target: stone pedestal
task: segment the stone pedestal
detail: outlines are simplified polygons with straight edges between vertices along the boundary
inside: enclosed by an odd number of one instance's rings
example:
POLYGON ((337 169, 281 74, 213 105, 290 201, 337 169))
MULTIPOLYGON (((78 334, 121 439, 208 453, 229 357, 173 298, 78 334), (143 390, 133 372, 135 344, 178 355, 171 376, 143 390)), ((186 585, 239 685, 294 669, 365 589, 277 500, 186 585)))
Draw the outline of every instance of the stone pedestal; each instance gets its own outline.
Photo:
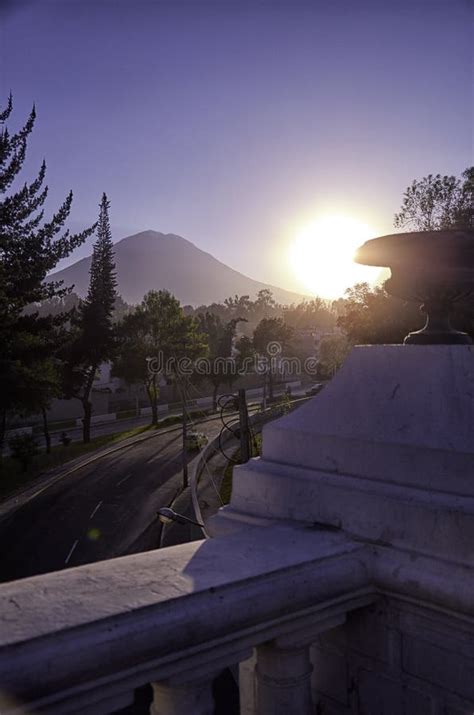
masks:
MULTIPOLYGON (((474 347, 465 345, 356 346, 333 381, 317 396, 292 413, 265 426, 263 433, 263 456, 235 469, 231 503, 219 512, 210 527, 215 536, 259 525, 270 532, 281 520, 295 527, 337 532, 366 547, 368 574, 380 598, 375 605, 350 614, 346 623, 315 637, 311 651, 313 665, 313 705, 316 710, 347 715, 370 713, 401 715, 444 713, 463 715, 474 711, 474 523, 474 347)), ((246 714, 266 712, 266 698, 278 693, 278 658, 273 651, 268 684, 261 672, 271 660, 264 649, 253 679, 261 697, 252 708, 246 700, 246 714)), ((281 677, 292 675, 292 665, 284 664, 281 677)), ((244 678, 252 692, 249 664, 244 678)), ((305 702, 289 712, 306 712, 305 702)), ((297 690, 302 698, 307 692, 306 687, 297 690)))
POLYGON ((320 394, 292 413, 267 425, 263 432, 263 456, 235 469, 231 505, 220 512, 213 525, 214 533, 220 533, 238 524, 261 519, 281 519, 320 524, 339 529, 364 540, 401 547, 470 564, 474 562, 474 348, 470 346, 363 346, 354 348, 338 374, 320 394))

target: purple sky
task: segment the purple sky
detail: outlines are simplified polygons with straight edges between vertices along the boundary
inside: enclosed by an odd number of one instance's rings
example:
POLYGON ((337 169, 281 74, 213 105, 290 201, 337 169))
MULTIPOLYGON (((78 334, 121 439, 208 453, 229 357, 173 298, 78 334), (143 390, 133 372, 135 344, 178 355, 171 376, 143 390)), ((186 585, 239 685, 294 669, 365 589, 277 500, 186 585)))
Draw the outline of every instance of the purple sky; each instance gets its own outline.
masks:
MULTIPOLYGON (((458 174, 473 161, 473 0, 325 1, 272 0, 156 1, 3 0, 0 12, 0 94, 5 98, 11 88, 16 103, 11 128, 21 123, 35 100, 39 118, 29 146, 30 177, 44 155, 47 159, 51 209, 56 208, 70 187, 75 193, 73 220, 81 224, 94 222, 101 193, 105 190, 110 197, 114 239, 147 228, 180 234, 246 275, 294 289, 302 289, 287 268, 286 247, 298 226, 324 212, 344 212, 371 224, 380 232, 389 232, 403 191, 413 178, 436 172, 458 174)), ((75 253, 74 260, 90 250, 75 253)))

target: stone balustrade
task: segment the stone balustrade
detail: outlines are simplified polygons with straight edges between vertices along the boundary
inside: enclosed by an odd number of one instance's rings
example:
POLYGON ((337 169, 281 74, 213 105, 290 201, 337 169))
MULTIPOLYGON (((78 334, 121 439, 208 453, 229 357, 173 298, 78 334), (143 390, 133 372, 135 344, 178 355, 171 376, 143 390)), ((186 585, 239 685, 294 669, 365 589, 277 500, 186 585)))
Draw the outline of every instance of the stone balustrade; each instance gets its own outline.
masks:
POLYGON ((398 554, 397 561, 391 561, 386 548, 353 541, 341 532, 310 525, 263 523, 221 537, 120 558, 0 585, 1 611, 0 659, 1 715, 36 713, 98 715, 115 711, 133 701, 134 688, 152 682, 154 695, 152 715, 175 715, 186 712, 201 715, 213 713, 212 680, 225 668, 242 663, 241 688, 242 713, 273 715, 313 713, 311 646, 322 635, 342 626, 349 618, 396 591, 399 601, 426 603, 430 597, 467 614, 472 607, 470 597, 474 584, 465 572, 441 579, 438 566, 425 557, 423 564, 413 562, 413 556, 398 554), (249 671, 245 665, 253 655, 256 666, 249 671))
POLYGON ((376 596, 369 580, 364 546, 350 541, 344 535, 316 528, 273 525, 266 528, 256 527, 220 538, 116 559, 0 585, 1 613, 0 658, 0 684, 3 700, 2 715, 24 712, 21 706, 34 713, 110 713, 131 702, 135 688, 151 681, 154 691, 153 715, 213 713, 211 686, 213 678, 226 667, 248 659, 256 647, 258 662, 258 713, 287 713, 284 703, 297 697, 301 713, 310 712, 309 648, 318 633, 344 621, 347 612, 368 605, 376 596))

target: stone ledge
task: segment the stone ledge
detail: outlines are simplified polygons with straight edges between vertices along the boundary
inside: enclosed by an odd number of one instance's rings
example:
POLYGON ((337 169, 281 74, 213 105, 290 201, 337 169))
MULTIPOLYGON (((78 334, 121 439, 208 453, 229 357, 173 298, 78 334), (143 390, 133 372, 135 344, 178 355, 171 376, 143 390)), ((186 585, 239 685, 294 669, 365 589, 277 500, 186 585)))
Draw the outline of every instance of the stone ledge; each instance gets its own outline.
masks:
POLYGON ((236 473, 231 504, 219 512, 221 522, 228 516, 236 520, 236 514, 271 520, 284 520, 309 523, 315 522, 343 530, 351 537, 391 545, 467 564, 474 564, 474 498, 404 486, 348 475, 306 469, 256 459, 239 467, 236 473))
POLYGON ((402 444, 457 453, 474 454, 471 427, 474 421, 474 346, 458 345, 409 346, 405 345, 371 345, 354 347, 335 377, 320 394, 294 412, 266 426, 263 433, 263 459, 294 463, 305 466, 307 459, 314 458, 315 446, 309 436, 326 435, 359 440, 367 443, 402 444), (293 449, 288 438, 297 432, 308 435, 305 453, 293 449), (285 433, 285 441, 281 440, 280 432, 285 433))
POLYGON ((93 691, 101 699, 123 693, 151 680, 161 679, 191 668, 239 660, 242 650, 317 622, 325 622, 374 599, 364 558, 364 548, 339 534, 277 526, 273 530, 255 529, 217 540, 199 542, 103 562, 2 585, 0 591, 3 604, 0 643, 0 688, 29 702, 34 709, 51 713, 55 703, 76 700, 90 702, 93 691))
POLYGON ((201 673, 244 659, 254 646, 273 640, 287 646, 317 637, 317 633, 342 622, 348 612, 365 607, 382 595, 406 602, 442 618, 474 632, 474 573, 465 567, 391 548, 357 543, 342 534, 317 528, 270 525, 266 527, 251 527, 225 537, 122 558, 6 584, 0 586, 3 605, 0 644, 0 688, 28 702, 35 711, 49 713, 107 713, 107 703, 125 701, 137 685, 172 677, 184 677, 198 666, 201 673))

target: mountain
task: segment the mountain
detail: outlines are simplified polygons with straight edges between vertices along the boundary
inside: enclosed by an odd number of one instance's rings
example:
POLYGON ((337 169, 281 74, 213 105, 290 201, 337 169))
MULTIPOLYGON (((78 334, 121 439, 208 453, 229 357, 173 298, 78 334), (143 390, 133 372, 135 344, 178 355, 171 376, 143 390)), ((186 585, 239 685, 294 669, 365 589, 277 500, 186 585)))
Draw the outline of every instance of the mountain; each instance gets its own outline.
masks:
MULTIPOLYGON (((148 230, 122 239, 114 245, 117 274, 117 291, 127 303, 135 304, 141 301, 145 293, 151 289, 167 289, 177 297, 183 305, 189 304, 195 306, 223 301, 227 297, 235 295, 249 295, 253 300, 260 289, 269 288, 273 293, 275 300, 283 304, 302 301, 303 296, 277 287, 256 281, 232 269, 180 236, 148 230)), ((63 280, 66 286, 74 285, 74 291, 83 298, 87 294, 91 257, 86 257, 48 277, 55 280, 63 280)))

